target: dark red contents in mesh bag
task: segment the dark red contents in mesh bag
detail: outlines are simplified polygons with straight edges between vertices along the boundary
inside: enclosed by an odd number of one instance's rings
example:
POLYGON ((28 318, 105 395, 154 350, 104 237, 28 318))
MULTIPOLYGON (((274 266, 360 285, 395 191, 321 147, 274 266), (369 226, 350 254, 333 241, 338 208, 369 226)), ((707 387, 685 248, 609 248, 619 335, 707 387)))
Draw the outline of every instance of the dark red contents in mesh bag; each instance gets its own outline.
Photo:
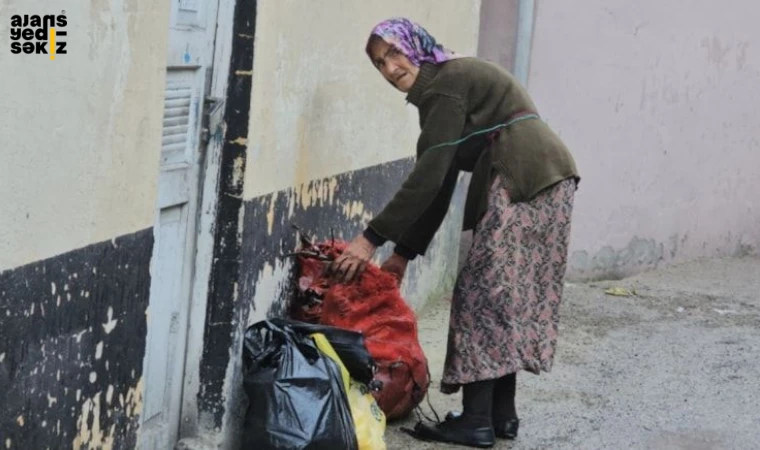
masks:
POLYGON ((376 379, 383 382, 383 388, 374 394, 379 406, 384 412, 389 420, 406 417, 424 398, 430 383, 426 359, 418 339, 416 316, 401 296, 395 276, 380 270, 375 264, 370 264, 357 282, 346 284, 333 282, 322 275, 327 264, 341 253, 346 246, 344 242, 314 244, 298 252, 298 290, 296 299, 292 306, 291 315, 295 320, 338 327, 363 332, 368 350, 378 365, 376 379))

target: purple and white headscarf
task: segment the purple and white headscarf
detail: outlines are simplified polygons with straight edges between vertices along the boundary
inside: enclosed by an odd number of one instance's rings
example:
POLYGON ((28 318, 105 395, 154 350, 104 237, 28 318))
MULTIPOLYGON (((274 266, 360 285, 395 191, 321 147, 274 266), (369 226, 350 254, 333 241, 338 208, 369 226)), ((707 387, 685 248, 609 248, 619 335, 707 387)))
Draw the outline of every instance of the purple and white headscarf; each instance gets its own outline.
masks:
POLYGON ((438 44, 433 36, 428 33, 422 26, 405 18, 391 18, 380 23, 373 28, 370 37, 375 36, 379 37, 402 52, 414 65, 419 66, 425 62, 435 64, 439 64, 449 60, 458 58, 462 56, 438 44))

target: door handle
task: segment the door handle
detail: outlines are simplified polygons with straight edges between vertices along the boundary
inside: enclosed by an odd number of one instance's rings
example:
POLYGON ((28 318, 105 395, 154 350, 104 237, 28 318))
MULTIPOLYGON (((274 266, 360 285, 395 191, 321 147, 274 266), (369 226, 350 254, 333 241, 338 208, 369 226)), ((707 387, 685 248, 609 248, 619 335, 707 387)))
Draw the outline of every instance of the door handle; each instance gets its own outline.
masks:
POLYGON ((202 143, 204 147, 209 143, 212 133, 214 135, 222 123, 225 100, 223 98, 215 97, 205 97, 203 111, 203 126, 201 134, 202 143))

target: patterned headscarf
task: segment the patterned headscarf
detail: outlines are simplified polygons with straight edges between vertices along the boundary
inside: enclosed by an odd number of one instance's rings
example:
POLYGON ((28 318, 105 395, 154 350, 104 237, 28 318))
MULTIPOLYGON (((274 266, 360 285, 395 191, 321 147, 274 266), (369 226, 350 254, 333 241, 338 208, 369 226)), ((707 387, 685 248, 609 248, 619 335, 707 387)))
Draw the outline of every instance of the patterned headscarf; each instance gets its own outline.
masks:
MULTIPOLYGON (((435 38, 428 33, 422 26, 405 18, 393 18, 384 21, 375 26, 371 33, 370 39, 374 36, 379 37, 402 52, 414 65, 419 66, 424 62, 439 64, 449 60, 463 57, 444 47, 436 42, 435 38)), ((369 44, 367 50, 369 56, 369 44)))

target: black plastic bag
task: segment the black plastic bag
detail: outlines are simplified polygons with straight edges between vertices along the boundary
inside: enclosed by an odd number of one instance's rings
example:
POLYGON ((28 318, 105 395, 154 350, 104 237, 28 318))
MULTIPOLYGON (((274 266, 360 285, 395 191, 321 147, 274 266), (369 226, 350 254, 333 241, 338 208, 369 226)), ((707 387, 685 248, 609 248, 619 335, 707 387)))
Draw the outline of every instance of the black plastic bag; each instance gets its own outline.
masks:
POLYGON ((243 383, 249 402, 243 429, 242 450, 282 450, 286 449, 317 450, 357 449, 358 445, 350 409, 338 366, 328 357, 322 354, 308 335, 294 331, 292 327, 263 320, 249 327, 245 334, 243 354, 244 372, 243 383))
POLYGON ((312 324, 285 319, 269 319, 272 323, 280 327, 287 327, 301 334, 310 335, 314 333, 323 333, 333 347, 353 379, 367 385, 371 385, 376 371, 376 364, 366 347, 363 334, 359 332, 325 325, 312 324))

